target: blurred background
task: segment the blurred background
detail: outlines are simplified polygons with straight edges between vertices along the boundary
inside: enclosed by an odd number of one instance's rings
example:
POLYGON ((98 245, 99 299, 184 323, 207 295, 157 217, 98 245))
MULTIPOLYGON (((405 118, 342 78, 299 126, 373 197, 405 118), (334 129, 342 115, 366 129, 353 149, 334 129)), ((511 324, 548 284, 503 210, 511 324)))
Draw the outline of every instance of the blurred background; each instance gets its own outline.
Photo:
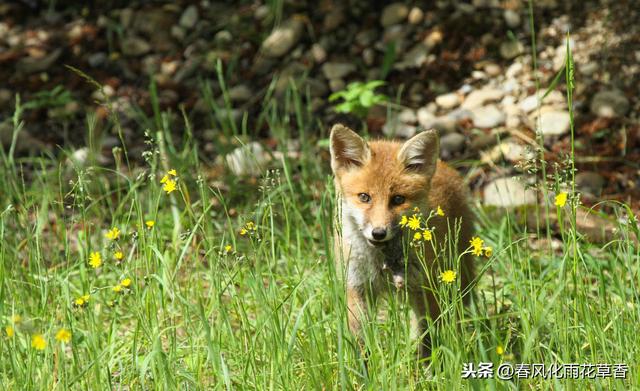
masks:
POLYGON ((326 138, 331 125, 339 121, 370 137, 410 137, 422 128, 435 128, 441 133, 442 157, 464 171, 472 187, 487 205, 518 205, 535 196, 524 183, 509 178, 524 173, 533 181, 545 174, 566 180, 569 155, 573 144, 576 156, 576 184, 587 205, 604 198, 627 202, 637 209, 640 196, 640 138, 638 89, 640 60, 640 4, 636 1, 475 0, 403 1, 180 1, 53 1, 23 0, 0 3, 0 139, 6 151, 12 142, 17 94, 24 126, 15 143, 17 157, 38 156, 82 160, 91 149, 103 164, 113 164, 113 148, 126 144, 131 162, 142 161, 149 135, 160 129, 169 130, 177 143, 186 137, 195 139, 214 181, 222 170, 230 170, 233 175, 251 177, 281 153, 293 159, 304 159, 307 154, 327 154, 326 138), (572 99, 567 98, 567 75, 571 81, 572 99), (540 170, 543 156, 546 166, 544 174, 540 170))

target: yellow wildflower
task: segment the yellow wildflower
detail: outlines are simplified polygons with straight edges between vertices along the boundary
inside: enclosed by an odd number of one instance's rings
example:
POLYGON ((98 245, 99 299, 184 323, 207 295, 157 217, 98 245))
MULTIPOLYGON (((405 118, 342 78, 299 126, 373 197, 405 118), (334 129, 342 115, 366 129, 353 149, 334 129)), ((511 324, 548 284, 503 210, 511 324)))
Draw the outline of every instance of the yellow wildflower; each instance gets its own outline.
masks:
POLYGON ((440 206, 438 206, 436 210, 436 214, 439 216, 443 216, 445 215, 444 212, 440 206))
POLYGON ((407 224, 410 229, 415 230, 419 229, 420 225, 420 221, 421 221, 420 217, 414 214, 408 221, 408 224, 407 224))
POLYGON ((226 245, 224 248, 225 253, 228 253, 232 251, 232 246, 230 245, 226 245))
POLYGON ((120 283, 121 286, 126 288, 130 287, 131 283, 132 282, 130 278, 124 278, 120 283))
POLYGON ((165 175, 161 178, 160 183, 162 184, 166 183, 169 179, 169 176, 167 175, 165 175))
POLYGON ((120 293, 122 291, 122 287, 120 284, 115 286, 112 289, 112 291, 116 293, 120 293))
POLYGON ((558 194, 557 194, 555 198, 555 205, 559 207, 564 207, 566 203, 568 195, 566 192, 562 192, 558 194))
POLYGON ((432 239, 432 234, 431 230, 427 229, 425 229, 422 234, 422 237, 424 241, 431 241, 432 239))
POLYGON ((94 269, 100 267, 102 263, 102 261, 101 256, 99 252, 92 252, 90 255, 89 263, 94 269))
POLYGON ((77 307, 81 307, 85 306, 88 302, 90 298, 90 295, 87 294, 79 297, 74 300, 73 304, 77 307))
POLYGON ((242 228, 240 231, 240 235, 243 236, 247 235, 248 232, 246 228, 242 228))
POLYGON ((166 181, 163 186, 162 189, 164 191, 168 194, 169 194, 177 189, 175 180, 170 179, 166 181))
POLYGON ((146 225, 148 229, 152 229, 154 227, 155 223, 155 221, 153 220, 148 220, 145 222, 145 226, 146 225))
POLYGON ((484 255, 488 258, 490 258, 492 256, 493 252, 492 247, 485 247, 484 250, 484 255))
POLYGON ((471 241, 470 242, 471 246, 473 247, 472 252, 475 256, 479 256, 482 255, 484 241, 481 238, 477 237, 473 237, 471 241))
POLYGON ((454 282, 456 278, 457 274, 455 271, 451 270, 446 270, 440 274, 440 279, 442 282, 449 283, 449 284, 454 282))
POLYGON ((167 172, 167 173, 172 176, 177 176, 177 173, 175 169, 172 169, 167 172))
POLYGON ((55 338, 56 340, 64 343, 68 343, 71 339, 72 334, 69 330, 62 328, 57 331, 55 338))
POLYGON ((37 350, 44 350, 46 347, 46 341, 42 334, 37 334, 32 336, 31 341, 31 347, 37 350))
POLYGON ((14 336, 15 332, 13 327, 11 326, 6 326, 5 328, 5 332, 8 338, 10 338, 14 336))
POLYGON ((117 227, 113 227, 112 229, 108 231, 105 235, 106 238, 110 240, 114 240, 118 239, 120 235, 120 231, 117 227))
POLYGON ((421 239, 422 238, 422 234, 420 232, 416 232, 415 234, 414 232, 414 236, 413 239, 416 240, 416 241, 421 239))
POLYGON ((498 345, 496 348, 496 353, 499 355, 503 355, 504 353, 504 349, 502 345, 498 345))
POLYGON ((407 225, 408 221, 407 216, 405 215, 403 215, 400 220, 399 225, 403 228, 407 225))
POLYGON ((116 251, 114 254, 114 256, 117 261, 121 261, 124 257, 124 253, 121 251, 116 251))

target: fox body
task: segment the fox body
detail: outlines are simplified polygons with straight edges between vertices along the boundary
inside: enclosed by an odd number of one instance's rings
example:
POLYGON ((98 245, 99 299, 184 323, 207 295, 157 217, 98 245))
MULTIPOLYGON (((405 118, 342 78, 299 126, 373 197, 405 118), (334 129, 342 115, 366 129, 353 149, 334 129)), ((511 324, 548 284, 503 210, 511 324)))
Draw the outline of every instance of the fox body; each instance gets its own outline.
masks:
MULTIPOLYGON (((337 270, 345 271, 350 330, 358 335, 367 309, 367 301, 376 300, 381 294, 397 288, 406 289, 410 305, 415 313, 423 340, 420 348, 423 356, 430 354, 430 342, 426 332, 428 315, 435 320, 441 312, 432 291, 428 288, 431 281, 437 280, 433 263, 436 256, 431 246, 425 246, 424 262, 420 261, 415 253, 410 250, 405 262, 399 222, 403 215, 412 214, 415 207, 427 212, 440 207, 446 216, 436 215, 429 220, 440 245, 446 246, 445 234, 454 233, 459 255, 465 251, 471 238, 473 222, 467 199, 467 189, 458 173, 439 160, 439 142, 436 131, 427 131, 420 133, 404 143, 383 140, 367 142, 350 129, 338 124, 331 130, 331 164, 339 197, 338 204, 342 227, 336 232, 337 270)), ((466 256, 461 260, 459 274, 460 289, 464 292, 473 274, 472 264, 466 256)))

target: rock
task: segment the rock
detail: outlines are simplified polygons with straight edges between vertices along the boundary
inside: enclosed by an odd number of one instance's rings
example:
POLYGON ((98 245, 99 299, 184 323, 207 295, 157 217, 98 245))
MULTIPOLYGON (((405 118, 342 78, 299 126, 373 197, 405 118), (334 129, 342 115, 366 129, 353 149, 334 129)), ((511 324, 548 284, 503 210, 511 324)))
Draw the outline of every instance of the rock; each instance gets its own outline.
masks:
POLYGON ((173 37, 178 41, 182 41, 186 38, 186 33, 185 29, 178 25, 171 26, 170 35, 173 37))
POLYGON ((231 33, 227 30, 221 30, 215 34, 214 37, 214 41, 216 45, 223 47, 228 45, 232 43, 233 39, 233 37, 231 33))
POLYGON ((489 63, 484 66, 484 70, 489 76, 494 77, 500 75, 502 72, 502 68, 497 64, 493 63, 489 63))
POLYGON ((19 60, 16 64, 16 68, 20 73, 25 74, 29 74, 43 72, 49 69, 59 58, 62 53, 62 48, 59 47, 43 58, 25 57, 19 60))
POLYGON ((503 16, 505 20, 505 21, 510 28, 515 28, 519 26, 521 22, 521 19, 519 13, 513 10, 509 9, 508 9, 504 11, 503 16))
POLYGON ((484 187, 484 204, 488 206, 492 206, 508 208, 518 206, 535 204, 537 201, 536 193, 530 189, 526 189, 522 183, 512 178, 498 178, 484 187))
POLYGON ((485 103, 500 100, 504 95, 504 91, 494 88, 486 87, 479 90, 475 90, 470 93, 466 98, 462 104, 461 107, 465 109, 470 109, 479 107, 484 105, 485 103))
POLYGON ((380 22, 383 27, 386 27, 397 24, 401 22, 408 16, 409 12, 409 8, 403 3, 392 3, 384 8, 381 15, 380 22))
POLYGON ((587 193, 594 196, 600 196, 602 192, 603 188, 605 184, 605 178, 601 175, 595 172, 586 171, 577 173, 575 179, 577 188, 583 193, 587 193))
POLYGON ((268 155, 260 144, 256 142, 252 142, 237 148, 225 157, 226 162, 231 171, 237 176, 247 176, 245 175, 259 176, 264 168, 266 164, 270 160, 268 155))
POLYGON ((426 129, 431 129, 436 120, 436 116, 432 113, 425 107, 421 107, 421 108, 417 110, 417 119, 420 126, 426 129))
POLYGON ((327 53, 325 49, 322 45, 316 43, 312 45, 311 50, 311 54, 313 58, 315 63, 319 64, 323 63, 326 59, 327 57, 327 53))
POLYGON ((460 98, 458 94, 454 93, 449 93, 440 95, 435 98, 435 101, 437 105, 446 110, 448 110, 458 106, 460 103, 460 98))
POLYGON ((253 93, 249 87, 245 84, 241 84, 233 87, 229 89, 228 94, 230 100, 236 102, 244 102, 249 100, 253 97, 253 93))
POLYGON ((362 53, 363 61, 367 66, 371 66, 374 64, 375 60, 375 51, 371 48, 365 48, 362 53))
POLYGON ((582 74, 587 76, 591 76, 596 73, 599 67, 597 62, 593 61, 585 63, 579 66, 578 69, 582 74))
POLYGON ((260 21, 265 19, 269 16, 270 12, 270 7, 267 5, 259 5, 255 10, 253 15, 255 19, 260 21))
POLYGON ((399 113, 386 122, 382 129, 384 134, 390 137, 394 137, 409 138, 416 134, 418 128, 414 125, 417 121, 417 117, 415 112, 410 109, 404 109, 399 113))
POLYGON ((107 54, 103 52, 95 52, 97 53, 93 53, 88 56, 87 61, 92 68, 96 68, 100 67, 106 63, 108 58, 107 54))
POLYGON ((548 137, 559 136, 568 132, 570 128, 570 116, 568 112, 563 110, 549 110, 541 113, 539 121, 539 129, 543 136, 548 137))
POLYGON ((403 70, 411 68, 418 68, 427 62, 429 51, 430 50, 428 46, 421 42, 420 42, 404 53, 401 61, 394 64, 394 69, 403 70))
POLYGON ((513 163, 519 162, 528 157, 524 155, 527 153, 525 147, 511 140, 507 140, 495 146, 487 153, 481 153, 481 161, 486 164, 491 162, 495 163, 500 161, 503 157, 507 161, 513 163))
POLYGON ((601 91, 595 94, 591 102, 591 112, 597 116, 609 118, 621 117, 625 115, 629 109, 629 101, 621 90, 613 89, 611 90, 601 91))
POLYGON ((537 96, 533 95, 531 95, 526 98, 519 103, 519 106, 521 110, 525 113, 529 113, 534 110, 538 107, 538 100, 537 96))
POLYGON ((424 16, 424 12, 418 7, 414 7, 409 11, 408 18, 409 23, 416 25, 423 21, 424 16))
POLYGON ((186 29, 192 29, 196 24, 199 18, 198 9, 195 5, 189 5, 184 11, 181 16, 179 20, 179 25, 186 29))
POLYGON ((355 64, 351 63, 345 63, 329 62, 322 65, 321 69, 325 77, 330 80, 337 79, 341 79, 348 75, 356 70, 355 64))
POLYGON ((133 36, 129 36, 124 38, 121 43, 121 47, 122 53, 126 56, 135 57, 143 55, 147 53, 151 50, 150 44, 145 40, 141 38, 133 36))
POLYGON ((497 106, 492 104, 492 105, 485 106, 476 108, 471 111, 474 126, 481 128, 492 128, 502 124, 505 122, 505 115, 497 106))
POLYGON ((454 132, 443 135, 440 139, 440 150, 442 159, 447 159, 451 157, 457 153, 463 151, 465 146, 466 137, 459 133, 454 132))
POLYGON ((332 8, 329 12, 325 14, 325 17, 323 21, 323 28, 324 32, 330 32, 334 30, 340 26, 344 22, 346 18, 344 10, 341 6, 332 7, 332 8))
POLYGON ((291 18, 272 31, 270 35, 263 41, 261 48, 262 54, 268 57, 281 57, 290 51, 298 42, 302 34, 303 26, 302 22, 296 18, 291 18))
POLYGON ((502 43, 499 48, 500 54, 503 58, 509 60, 514 58, 524 53, 524 45, 518 41, 509 40, 502 43))
POLYGON ((431 127, 437 131, 441 135, 447 134, 453 132, 457 129, 456 120, 448 116, 442 116, 436 118, 433 123, 431 127))
POLYGON ((514 62, 513 64, 508 67, 506 73, 505 71, 505 76, 509 79, 515 78, 517 76, 523 71, 524 67, 522 63, 520 62, 514 62))
POLYGON ((330 79, 329 82, 329 87, 332 92, 335 92, 343 90, 346 86, 345 82, 341 79, 330 79))

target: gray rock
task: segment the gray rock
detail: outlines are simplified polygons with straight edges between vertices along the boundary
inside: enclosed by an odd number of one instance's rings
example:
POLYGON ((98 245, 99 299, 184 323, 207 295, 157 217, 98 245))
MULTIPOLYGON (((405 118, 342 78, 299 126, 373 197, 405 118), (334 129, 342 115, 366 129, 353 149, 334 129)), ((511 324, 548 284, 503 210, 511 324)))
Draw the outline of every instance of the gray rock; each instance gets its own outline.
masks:
POLYGON ((105 64, 108 58, 107 54, 103 52, 95 52, 97 53, 93 53, 88 56, 87 61, 91 67, 95 68, 100 67, 105 64))
POLYGON ((489 76, 494 77, 499 75, 502 74, 502 68, 497 64, 493 63, 489 63, 484 66, 484 70, 489 76))
POLYGON ((261 47, 261 51, 263 55, 274 58, 283 56, 287 53, 296 45, 300 38, 303 30, 303 25, 301 21, 296 18, 291 18, 272 31, 270 35, 264 40, 261 47))
POLYGON ((362 53, 363 61, 367 66, 371 66, 374 64, 375 60, 375 51, 371 48, 365 48, 362 53))
POLYGON ((248 86, 244 84, 240 84, 229 89, 228 94, 231 101, 238 102, 244 102, 249 100, 253 96, 253 92, 248 86))
POLYGON ((233 37, 231 33, 227 30, 221 30, 215 34, 214 38, 214 42, 219 46, 226 46, 230 44, 233 40, 233 37))
POLYGON ((320 64, 324 62, 326 60, 327 56, 327 52, 323 46, 317 43, 312 45, 311 50, 311 54, 313 58, 315 63, 320 64))
POLYGON ((460 98, 458 94, 454 93, 449 93, 440 95, 435 98, 435 101, 438 106, 446 110, 448 110, 458 106, 460 103, 460 98))
POLYGON ((24 57, 17 62, 16 67, 19 73, 25 74, 29 74, 43 72, 50 68, 58 59, 62 53, 62 48, 57 48, 49 54, 43 58, 24 57))
POLYGON ((538 100, 537 96, 533 95, 531 95, 522 100, 519 104, 519 108, 525 113, 529 113, 534 110, 538 107, 538 100))
POLYGON ((337 79, 341 79, 345 77, 356 70, 356 66, 352 63, 347 63, 330 62, 323 64, 321 69, 325 77, 330 80, 337 79))
POLYGON ((340 79, 330 79, 329 82, 329 87, 332 92, 335 92, 343 90, 346 86, 344 80, 340 79))
POLYGON ((382 131, 386 136, 390 137, 409 138, 413 136, 417 133, 417 127, 413 125, 401 123, 402 122, 395 120, 397 121, 389 121, 383 126, 382 131))
POLYGON ((186 29, 192 29, 196 24, 199 18, 198 9, 195 5, 189 5, 184 11, 181 16, 179 20, 179 25, 186 29))
POLYGON ((433 123, 431 127, 437 131, 441 135, 447 134, 453 132, 457 129, 457 124, 456 120, 449 116, 442 116, 436 118, 433 123))
POLYGON ((233 173, 238 176, 245 176, 249 175, 254 176, 259 176, 270 159, 269 155, 264 150, 260 144, 256 142, 252 142, 237 148, 226 156, 225 160, 228 166, 233 173))
POLYGON ((518 41, 509 40, 504 42, 500 45, 499 51, 502 57, 508 60, 512 59, 524 53, 524 45, 518 41))
POLYGON ((504 207, 505 208, 535 204, 537 201, 536 193, 530 189, 526 189, 524 185, 518 181, 512 178, 498 178, 484 187, 484 204, 488 206, 504 207))
POLYGON ((577 173, 575 179, 577 188, 583 193, 587 193, 594 196, 600 196, 602 192, 603 188, 605 184, 605 178, 601 175, 595 172, 586 171, 577 173))
POLYGON ((411 109, 403 109, 398 115, 398 120, 403 123, 413 124, 417 123, 417 117, 415 111, 411 109))
POLYGON ((544 137, 550 137, 559 136, 568 132, 570 128, 570 116, 568 112, 563 110, 552 110, 541 113, 539 121, 539 128, 544 137))
POLYGON ((506 11, 505 9, 503 16, 507 24, 510 28, 515 28, 519 26, 521 22, 521 19, 519 13, 513 10, 509 9, 507 9, 506 11))
POLYGON ((470 93, 466 98, 462 104, 461 107, 465 109, 470 109, 479 107, 484 105, 485 103, 500 100, 504 96, 504 92, 502 90, 489 87, 484 88, 479 90, 475 90, 470 93))
POLYGON ((444 135, 440 139, 440 145, 441 157, 445 159, 449 158, 455 154, 464 150, 466 139, 466 137, 459 133, 453 132, 444 135))
POLYGON ((436 120, 436 116, 432 113, 425 107, 421 107, 421 108, 417 110, 417 119, 420 126, 426 129, 431 129, 436 120))
POLYGON ((601 91, 595 94, 591 103, 591 110, 593 114, 601 117, 612 118, 625 116, 629 109, 629 101, 621 90, 614 89, 613 90, 601 91))
POLYGON ((383 27, 387 27, 401 22, 408 16, 409 12, 409 8, 403 3, 392 3, 384 8, 381 15, 380 22, 383 27))
POLYGON ((145 40, 141 38, 133 36, 129 36, 124 38, 121 43, 122 52, 125 56, 129 56, 134 57, 143 55, 147 53, 151 50, 150 44, 145 40))
POLYGON ((411 68, 418 68, 427 62, 429 53, 430 50, 428 46, 421 42, 420 42, 407 51, 403 56, 401 61, 394 64, 394 69, 403 70, 411 68))
POLYGON ((497 106, 492 104, 492 105, 485 106, 476 108, 471 111, 474 126, 481 128, 492 128, 502 124, 505 122, 505 115, 497 106))

